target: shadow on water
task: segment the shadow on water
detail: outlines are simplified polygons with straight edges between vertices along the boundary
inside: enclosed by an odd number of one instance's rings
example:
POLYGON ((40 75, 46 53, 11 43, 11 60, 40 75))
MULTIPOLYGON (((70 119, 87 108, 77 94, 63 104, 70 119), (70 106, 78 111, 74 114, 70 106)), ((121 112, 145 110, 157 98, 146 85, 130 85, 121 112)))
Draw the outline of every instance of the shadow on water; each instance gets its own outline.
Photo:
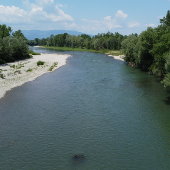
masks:
POLYGON ((76 155, 72 155, 72 157, 70 159, 70 166, 71 164, 70 168, 73 170, 78 170, 83 168, 84 167, 85 167, 86 162, 87 164, 87 159, 86 155, 82 154, 74 154, 76 155))
POLYGON ((170 105, 170 88, 167 88, 166 91, 166 93, 169 95, 163 100, 166 105, 170 105))

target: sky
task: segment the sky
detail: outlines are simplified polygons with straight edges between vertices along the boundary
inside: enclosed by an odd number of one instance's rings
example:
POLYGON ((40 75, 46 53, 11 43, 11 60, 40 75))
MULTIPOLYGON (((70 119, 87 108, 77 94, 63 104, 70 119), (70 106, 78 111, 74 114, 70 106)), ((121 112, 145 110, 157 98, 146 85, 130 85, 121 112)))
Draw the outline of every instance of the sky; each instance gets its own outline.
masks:
POLYGON ((159 24, 159 20, 165 16, 168 10, 170 10, 170 0, 0 0, 0 24, 5 24, 12 27, 14 31, 19 29, 24 30, 73 30, 89 34, 93 34, 109 32, 118 32, 124 34, 139 33, 143 31, 148 27, 155 27, 159 24))

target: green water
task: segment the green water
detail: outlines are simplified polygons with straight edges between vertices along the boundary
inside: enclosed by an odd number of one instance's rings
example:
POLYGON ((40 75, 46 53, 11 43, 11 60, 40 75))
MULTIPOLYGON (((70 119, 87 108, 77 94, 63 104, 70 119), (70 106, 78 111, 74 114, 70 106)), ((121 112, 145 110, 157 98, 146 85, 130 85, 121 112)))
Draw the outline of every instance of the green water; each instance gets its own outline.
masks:
POLYGON ((34 81, 30 82, 7 93, 5 97, 0 100, 0 169, 5 170, 170 170, 170 103, 167 93, 157 80, 151 76, 129 67, 121 61, 116 61, 111 58, 101 54, 82 52, 67 52, 72 55, 67 64, 54 72, 45 74, 34 81), (73 160, 72 155, 80 153, 85 154, 86 160, 73 160))

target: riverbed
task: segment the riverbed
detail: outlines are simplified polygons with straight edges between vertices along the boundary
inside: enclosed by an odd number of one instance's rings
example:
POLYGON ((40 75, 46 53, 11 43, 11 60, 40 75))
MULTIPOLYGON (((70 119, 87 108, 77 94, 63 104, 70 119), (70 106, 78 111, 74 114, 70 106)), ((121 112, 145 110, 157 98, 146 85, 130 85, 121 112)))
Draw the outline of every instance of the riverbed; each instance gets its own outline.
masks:
POLYGON ((58 52, 41 49, 37 49, 38 52, 64 54, 68 54, 73 56, 67 59, 67 64, 61 67, 54 72, 45 74, 33 81, 27 83, 8 92, 4 98, 0 99, 0 169, 5 170, 31 170, 94 170, 137 170, 170 170, 170 102, 168 94, 159 82, 152 76, 135 69, 129 67, 123 62, 103 54, 99 54, 86 52, 58 52), (77 160, 73 159, 74 154, 83 154, 85 159, 77 160))

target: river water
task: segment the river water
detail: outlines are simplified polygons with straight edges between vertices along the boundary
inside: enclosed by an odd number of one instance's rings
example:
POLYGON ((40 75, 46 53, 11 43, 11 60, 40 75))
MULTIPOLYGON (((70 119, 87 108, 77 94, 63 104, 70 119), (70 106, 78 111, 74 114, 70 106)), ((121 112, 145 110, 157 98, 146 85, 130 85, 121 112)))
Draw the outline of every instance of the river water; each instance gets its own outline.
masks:
MULTIPOLYGON (((170 170, 170 100, 168 94, 159 82, 151 76, 129 67, 122 62, 114 59, 103 54, 98 54, 86 52, 65 52, 73 55, 68 60, 66 65, 51 73, 48 73, 20 87, 15 88, 7 94, 4 98, 0 99, 0 170, 170 170), (85 158, 76 160, 71 157, 76 154, 84 154, 85 158)), ((36 51, 56 53, 63 53, 38 49, 36 51)))

